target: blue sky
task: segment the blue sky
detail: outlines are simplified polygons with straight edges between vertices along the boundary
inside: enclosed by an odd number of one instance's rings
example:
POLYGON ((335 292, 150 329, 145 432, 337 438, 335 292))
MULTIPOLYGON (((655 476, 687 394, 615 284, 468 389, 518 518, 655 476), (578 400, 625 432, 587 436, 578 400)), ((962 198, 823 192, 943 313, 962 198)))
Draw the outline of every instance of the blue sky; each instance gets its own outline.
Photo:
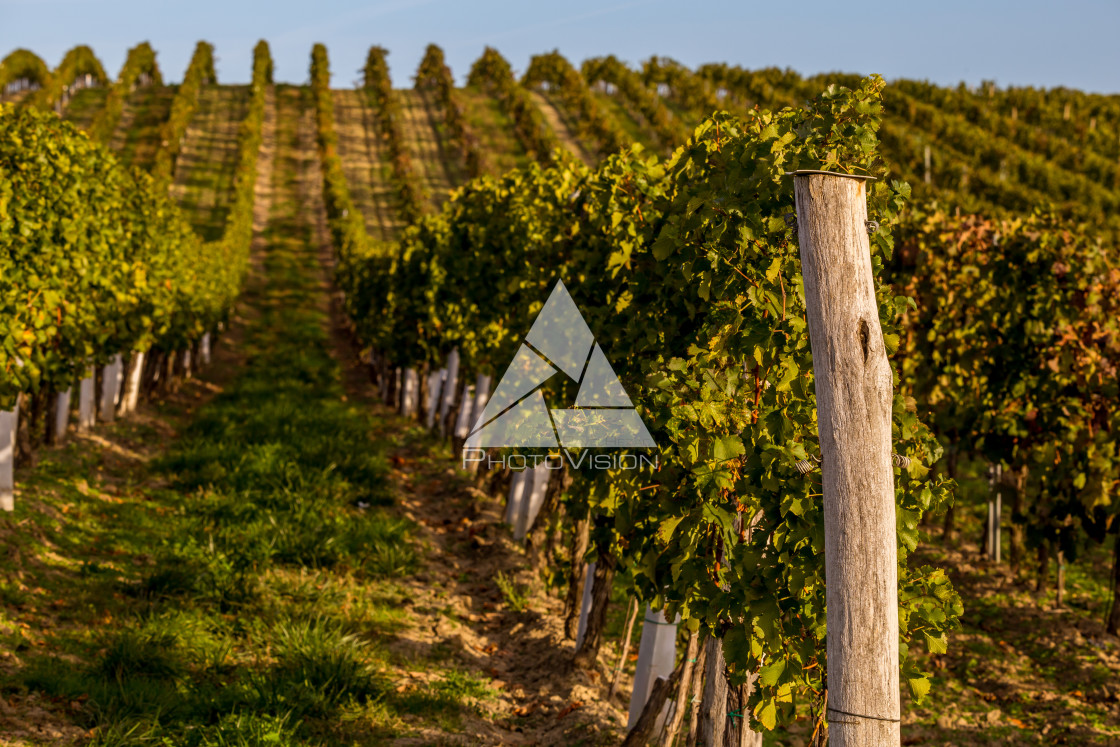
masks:
POLYGON ((945 84, 993 79, 1002 85, 1068 86, 1104 93, 1120 93, 1120 0, 1087 0, 996 2, 830 2, 803 0, 799 3, 641 0, 539 2, 419 0, 275 0, 250 3, 239 0, 196 0, 188 3, 159 0, 0 0, 0 56, 21 45, 38 53, 53 67, 73 44, 89 43, 114 77, 131 45, 146 39, 156 48, 165 78, 179 81, 198 38, 215 43, 221 82, 247 82, 252 45, 261 37, 270 41, 279 81, 305 82, 311 45, 318 40, 328 44, 335 86, 349 86, 356 78, 371 43, 388 47, 395 85, 407 86, 428 42, 441 44, 454 73, 461 80, 486 45, 496 46, 518 71, 524 70, 531 55, 557 48, 577 65, 583 58, 612 53, 633 64, 654 54, 667 55, 691 66, 719 60, 748 67, 785 66, 807 74, 834 70, 926 79, 945 84))

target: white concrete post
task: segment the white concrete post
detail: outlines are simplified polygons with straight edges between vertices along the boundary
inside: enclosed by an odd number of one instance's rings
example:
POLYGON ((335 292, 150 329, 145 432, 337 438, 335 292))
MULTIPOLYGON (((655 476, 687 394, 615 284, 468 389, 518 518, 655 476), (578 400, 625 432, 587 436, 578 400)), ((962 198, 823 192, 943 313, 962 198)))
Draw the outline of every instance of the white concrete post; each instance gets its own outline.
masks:
MULTIPOLYGON (((481 415, 489 398, 491 377, 488 375, 478 374, 475 386, 475 396, 473 405, 471 409, 471 414, 468 420, 467 431, 468 435, 474 427, 476 422, 481 415)), ((473 474, 477 473, 480 462, 474 461, 469 463, 468 468, 468 473, 473 474)))
POLYGON ((114 421, 115 409, 121 381, 121 357, 118 353, 112 361, 103 368, 102 375, 102 386, 100 406, 100 416, 103 421, 108 422, 114 421))
POLYGON ((479 374, 476 379, 475 390, 475 398, 469 422, 468 429, 473 428, 477 420, 481 415, 489 399, 490 392, 491 376, 479 374))
POLYGON ((529 481, 530 472, 527 468, 512 473, 504 521, 508 524, 513 525, 520 513, 522 502, 526 498, 526 494, 531 488, 529 481))
POLYGON ((12 411, 0 411, 0 510, 9 512, 14 511, 14 466, 16 437, 19 408, 17 404, 12 411))
POLYGON ((439 409, 439 427, 441 436, 446 434, 447 427, 446 418, 453 404, 458 381, 459 359, 459 352, 457 347, 450 352, 447 361, 446 375, 439 409))
POLYGON ((514 532, 514 540, 523 541, 533 526, 544 500, 551 474, 546 462, 542 461, 531 470, 524 470, 530 473, 529 483, 526 487, 525 496, 516 519, 516 524, 514 532))
POLYGON ((201 337, 199 347, 200 363, 204 366, 209 366, 211 362, 211 352, 210 333, 208 332, 201 337))
POLYGON ((56 407, 54 429, 54 439, 56 443, 60 442, 64 436, 67 430, 69 421, 69 413, 72 387, 69 387, 64 391, 59 392, 56 396, 56 407))
POLYGON ((403 379, 401 401, 401 414, 407 417, 411 417, 415 415, 418 404, 419 391, 418 380, 418 375, 415 369, 409 368, 404 370, 403 375, 403 379))
POLYGON ((453 435, 457 438, 464 439, 469 435, 470 419, 474 388, 473 386, 464 381, 462 392, 460 399, 460 407, 453 431, 453 435))
POLYGON ((182 361, 183 375, 184 379, 190 379, 192 375, 192 353, 190 347, 184 349, 182 356, 182 361))
MULTIPOLYGON (((671 675, 675 665, 677 622, 669 622, 662 611, 652 611, 647 604, 647 610, 644 618, 633 687, 629 708, 627 730, 632 729, 641 715, 654 684, 658 678, 668 679, 671 675)), ((665 709, 659 717, 659 725, 668 714, 670 704, 667 699, 665 709)))
POLYGON ((134 412, 138 406, 142 375, 144 367, 145 353, 134 351, 130 359, 122 399, 120 410, 122 414, 128 414, 134 412))
POLYGON ((429 374, 428 381, 428 394, 426 410, 426 426, 430 430, 434 427, 437 412, 440 406, 442 388, 447 375, 447 369, 443 368, 429 374))
POLYGON ((586 631, 592 600, 594 574, 596 566, 596 562, 590 562, 586 566, 579 621, 577 629, 576 650, 581 647, 586 631))
POLYGON ((94 377, 91 375, 80 380, 79 387, 79 416, 78 427, 80 431, 88 430, 94 426, 95 420, 94 385, 94 377))

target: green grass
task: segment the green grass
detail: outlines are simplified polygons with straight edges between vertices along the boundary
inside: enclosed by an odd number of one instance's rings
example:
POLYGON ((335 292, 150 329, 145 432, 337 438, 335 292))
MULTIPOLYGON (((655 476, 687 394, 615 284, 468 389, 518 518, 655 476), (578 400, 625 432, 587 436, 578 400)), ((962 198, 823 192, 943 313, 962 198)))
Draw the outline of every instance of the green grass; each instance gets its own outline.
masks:
MULTIPOLYGON (((22 477, 21 511, 0 527, 27 573, 0 586, 0 648, 17 654, 0 675, 0 697, 80 704, 63 717, 90 731, 89 744, 103 747, 133 745, 374 745, 411 730, 411 722, 436 723, 453 730, 462 714, 493 695, 482 681, 457 671, 443 671, 437 657, 400 662, 387 645, 407 623, 398 579, 419 564, 409 524, 390 511, 393 498, 375 416, 346 397, 329 338, 318 257, 298 181, 315 143, 296 127, 309 102, 305 90, 281 88, 274 179, 277 196, 267 234, 263 280, 252 283, 245 302, 246 327, 235 342, 245 363, 219 395, 192 414, 182 402, 165 406, 163 415, 186 424, 166 452, 153 459, 125 458, 84 441, 46 454, 38 467, 22 477), (430 670, 432 679, 400 686, 397 665, 430 670)), ((106 434, 125 451, 162 437, 158 424, 133 422, 111 425, 106 434)))
POLYGON ((108 87, 92 87, 78 90, 72 97, 65 109, 63 115, 65 119, 72 122, 81 129, 88 129, 97 115, 104 106, 108 95, 108 87))

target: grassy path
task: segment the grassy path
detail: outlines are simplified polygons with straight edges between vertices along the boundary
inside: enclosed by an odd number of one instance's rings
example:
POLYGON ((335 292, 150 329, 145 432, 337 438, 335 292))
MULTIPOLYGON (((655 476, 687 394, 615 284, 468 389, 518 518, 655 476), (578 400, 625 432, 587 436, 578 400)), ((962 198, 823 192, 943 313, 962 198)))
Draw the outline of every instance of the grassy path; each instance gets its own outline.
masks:
POLYGON ((206 241, 220 238, 225 226, 237 163, 239 126, 248 112, 250 91, 248 86, 212 86, 202 89, 198 108, 187 130, 184 146, 176 163, 175 179, 170 193, 185 211, 195 230, 206 241))
POLYGON ((594 162, 589 150, 579 141, 560 110, 550 98, 538 91, 530 91, 533 101, 542 114, 545 120, 563 146, 585 164, 590 165, 594 162))
POLYGON ((384 159, 372 113, 369 109, 366 94, 359 90, 334 90, 333 94, 340 155, 352 198, 365 219, 367 230, 372 237, 390 241, 404 225, 399 216, 388 162, 384 159))
POLYGON ((160 145, 160 129, 170 114, 170 109, 176 87, 152 85, 136 89, 127 99, 110 146, 127 164, 149 170, 153 164, 160 145))
POLYGON ((437 131, 430 121, 427 107, 422 94, 413 90, 401 90, 396 92, 401 101, 405 137, 414 172, 433 206, 437 208, 446 200, 451 190, 456 186, 452 170, 447 165, 448 160, 441 145, 437 131))
POLYGON ((105 105, 109 89, 105 87, 92 87, 79 90, 70 100, 63 112, 63 118, 70 121, 83 130, 87 130, 97 115, 105 105))
POLYGON ((392 499, 381 445, 374 440, 369 410, 347 400, 330 340, 325 289, 307 206, 319 190, 308 94, 299 88, 278 89, 274 133, 266 136, 275 147, 272 198, 259 205, 269 217, 257 239, 258 267, 240 315, 207 378, 193 381, 176 400, 44 455, 41 465, 20 476, 19 511, 0 525, 7 557, 0 634, 0 733, 7 744, 48 744, 48 735, 70 744, 89 734, 94 745, 373 745, 402 730, 402 715, 422 711, 451 719, 459 702, 462 682, 396 689, 383 640, 401 625, 402 591, 391 579, 417 562, 406 523, 386 511, 392 499))
POLYGON ((487 153, 493 174, 501 174, 511 169, 526 166, 529 162, 529 158, 515 135, 512 122, 502 111, 497 101, 485 92, 470 88, 459 89, 459 94, 464 105, 466 118, 472 131, 477 135, 480 150, 487 153))

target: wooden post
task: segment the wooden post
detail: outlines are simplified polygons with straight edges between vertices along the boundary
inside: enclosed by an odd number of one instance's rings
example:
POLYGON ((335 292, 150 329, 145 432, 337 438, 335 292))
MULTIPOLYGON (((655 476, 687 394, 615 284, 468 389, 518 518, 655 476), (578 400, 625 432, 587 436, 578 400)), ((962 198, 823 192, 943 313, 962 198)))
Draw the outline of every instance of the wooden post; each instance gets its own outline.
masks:
POLYGON ((403 413, 404 402, 403 391, 403 374, 402 369, 398 367, 394 371, 394 384, 392 388, 393 402, 395 409, 403 413))
POLYGON ((0 510, 8 512, 14 511, 14 467, 16 447, 16 434, 19 417, 18 403, 11 411, 0 411, 0 510))
POLYGON ((868 238, 865 179, 840 174, 796 172, 794 180, 800 250, 815 379, 825 522, 825 553, 830 743, 835 747, 898 747, 901 741, 896 511, 891 450, 892 377, 879 320, 868 238))
POLYGON ((448 428, 447 417, 454 402, 455 394, 458 381, 459 359, 459 352, 456 347, 448 355, 445 379, 442 396, 439 407, 439 428, 441 436, 445 436, 448 428))
POLYGON ((994 562, 998 565, 1001 561, 1001 555, 1002 493, 1002 464, 996 464, 996 488, 994 508, 994 525, 993 529, 994 551, 994 562))
POLYGON ((1057 552, 1057 579, 1055 607, 1060 609, 1063 605, 1064 597, 1065 575, 1065 570, 1064 553, 1060 548, 1057 552))
MULTIPOLYGON (((638 657, 630 703, 627 731, 633 728, 641 715, 654 684, 658 678, 669 678, 672 674, 675 666, 677 625, 680 619, 670 623, 661 610, 654 611, 647 605, 639 646, 638 657)), ((665 718, 669 710, 667 706, 659 716, 659 722, 665 718)))

